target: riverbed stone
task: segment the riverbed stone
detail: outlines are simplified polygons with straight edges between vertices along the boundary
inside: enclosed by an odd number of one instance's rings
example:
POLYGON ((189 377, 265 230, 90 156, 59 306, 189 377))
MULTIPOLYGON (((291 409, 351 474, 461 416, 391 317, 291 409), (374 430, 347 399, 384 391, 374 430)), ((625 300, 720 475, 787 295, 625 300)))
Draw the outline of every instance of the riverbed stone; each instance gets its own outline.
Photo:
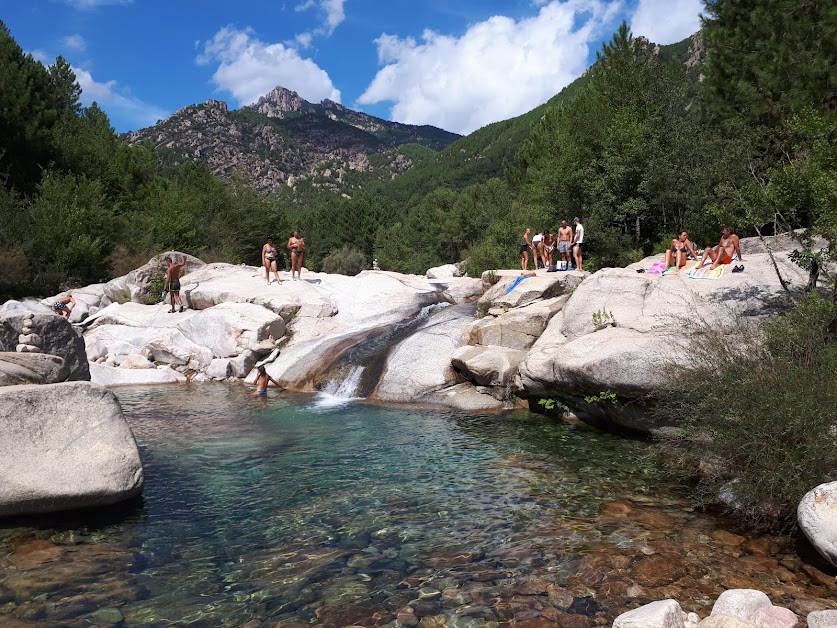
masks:
POLYGON ((709 617, 701 621, 698 625, 699 628, 760 628, 759 624, 742 618, 737 616, 724 614, 717 614, 709 617))
POLYGON ((806 618, 808 628, 833 628, 837 627, 837 610, 817 610, 809 613, 806 618))
POLYGON ((139 495, 143 486, 143 471, 133 434, 124 419, 117 398, 105 388, 88 382, 69 382, 50 385, 49 390, 36 385, 0 387, 0 458, 4 461, 0 471, 0 516, 53 512, 91 506, 112 504, 139 495))
POLYGON ((684 613, 676 600, 668 599, 651 603, 619 615, 613 622, 613 628, 684 628, 684 613))
POLYGON ((799 620, 795 613, 787 608, 776 606, 759 608, 753 615, 751 619, 762 628, 795 628, 798 624, 799 620))
POLYGON ((46 384, 66 381, 69 375, 69 367, 62 357, 41 353, 0 352, 0 386, 23 384, 46 384))
POLYGON ((215 358, 210 364, 205 373, 207 377, 215 379, 225 379, 231 375, 231 361, 227 359, 215 358))
POLYGON ((800 528, 806 537, 818 552, 833 565, 837 566, 837 482, 830 482, 819 485, 804 495, 797 508, 797 518, 800 528))
POLYGON ((121 359, 119 364, 119 368, 128 369, 154 369, 155 365, 147 359, 144 355, 135 353, 136 354, 130 354, 121 359))
POLYGON ((721 614, 735 616, 746 620, 751 620, 757 611, 762 608, 767 609, 771 608, 772 604, 768 596, 761 591, 753 589, 730 589, 722 593, 718 598, 713 606, 711 615, 719 615, 721 614))

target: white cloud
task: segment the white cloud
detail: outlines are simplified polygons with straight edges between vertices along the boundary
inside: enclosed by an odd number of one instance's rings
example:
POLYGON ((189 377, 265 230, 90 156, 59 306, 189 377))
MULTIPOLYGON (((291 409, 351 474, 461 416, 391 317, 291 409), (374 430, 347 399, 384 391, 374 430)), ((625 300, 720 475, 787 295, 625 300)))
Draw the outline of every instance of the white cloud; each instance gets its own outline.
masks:
POLYGON ((95 101, 112 118, 117 116, 121 119, 127 121, 135 129, 153 125, 159 120, 167 117, 169 112, 141 100, 132 95, 129 90, 119 87, 116 81, 112 80, 103 83, 95 81, 89 71, 74 66, 72 69, 82 90, 81 101, 86 107, 95 101))
POLYGON ((340 103, 340 92, 336 89, 327 73, 310 59, 303 59, 296 50, 280 43, 268 44, 255 38, 252 29, 239 30, 232 27, 224 27, 216 33, 212 40, 203 43, 203 52, 196 58, 199 64, 219 63, 212 79, 218 89, 231 93, 241 106, 251 104, 278 85, 297 92, 304 99, 315 103, 327 98, 340 103))
POLYGON ((72 51, 79 52, 86 52, 86 40, 79 33, 64 37, 62 41, 64 47, 72 51))
POLYGON ((36 60, 45 65, 51 63, 49 55, 45 51, 41 49, 35 49, 27 52, 36 60))
POLYGON ((489 123, 522 114, 549 99, 586 69, 590 45, 598 40, 602 28, 613 20, 621 5, 619 1, 590 0, 542 1, 537 16, 516 20, 498 15, 473 25, 460 38, 447 36, 428 30, 423 33, 421 41, 384 34, 377 39, 379 62, 385 64, 357 101, 361 105, 392 101, 391 119, 413 124, 429 124, 460 133, 468 133, 489 123))
POLYGON ((345 10, 344 8, 345 0, 306 0, 294 7, 294 11, 301 12, 316 8, 320 11, 323 17, 323 22, 321 27, 312 31, 312 34, 320 36, 330 36, 334 31, 345 19, 345 10))
POLYGON ((132 4, 134 0, 65 0, 65 3, 79 10, 88 10, 96 8, 100 6, 113 5, 125 5, 132 4))
POLYGON ((703 7, 703 0, 639 0, 637 7, 630 19, 632 33, 636 36, 642 35, 657 44, 668 44, 677 42, 691 35, 700 29, 699 15, 703 7))

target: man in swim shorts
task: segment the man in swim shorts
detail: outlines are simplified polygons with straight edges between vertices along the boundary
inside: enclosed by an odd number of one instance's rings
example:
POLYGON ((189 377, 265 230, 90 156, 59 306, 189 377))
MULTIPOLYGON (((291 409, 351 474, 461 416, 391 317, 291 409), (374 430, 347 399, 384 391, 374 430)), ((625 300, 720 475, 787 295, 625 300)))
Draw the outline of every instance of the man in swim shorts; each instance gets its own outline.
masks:
POLYGON ((584 237, 584 228, 579 217, 574 218, 575 230, 575 234, 573 240, 573 255, 575 262, 575 268, 578 270, 582 270, 582 257, 584 237))
POLYGON ((74 298, 70 295, 57 299, 51 306, 54 311, 68 320, 75 304, 74 298))
POLYGON ((181 254, 180 261, 175 263, 170 257, 166 257, 166 262, 167 266, 166 273, 166 277, 164 289, 170 293, 170 298, 171 308, 168 313, 175 313, 175 304, 179 304, 179 311, 183 313, 184 309, 182 303, 180 293, 180 280, 181 272, 186 262, 186 256, 181 254))
POLYGON ((572 240, 572 228, 567 225, 567 220, 561 220, 561 226, 558 231, 558 251, 561 256, 561 260, 565 263, 564 265, 567 269, 571 266, 570 251, 570 244, 572 240))
POLYGON ((719 244, 715 247, 706 247, 702 256, 695 265, 695 269, 702 267, 707 256, 713 262, 711 268, 714 269, 723 264, 728 264, 733 261, 734 255, 738 261, 744 262, 740 249, 740 244, 739 237, 733 233, 729 226, 724 226, 719 244))

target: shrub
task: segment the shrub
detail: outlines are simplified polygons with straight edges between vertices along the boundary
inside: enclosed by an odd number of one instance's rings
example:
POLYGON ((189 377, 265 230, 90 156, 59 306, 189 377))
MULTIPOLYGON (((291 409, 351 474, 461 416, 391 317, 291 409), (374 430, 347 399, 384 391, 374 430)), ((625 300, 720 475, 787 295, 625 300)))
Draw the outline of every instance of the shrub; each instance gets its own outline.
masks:
POLYGON ((673 386, 663 393, 659 411, 686 419, 682 433, 661 445, 665 460, 698 477, 699 495, 710 502, 725 492, 730 510, 747 524, 765 524, 771 527, 793 527, 797 504, 808 490, 837 476, 837 311, 837 305, 812 292, 785 314, 774 317, 757 328, 740 329, 732 337, 707 328, 694 335, 690 355, 698 360, 698 367, 683 370, 673 386))
POLYGON ((324 258, 321 265, 322 271, 326 273, 348 275, 353 276, 358 274, 369 267, 366 256, 360 251, 346 245, 340 249, 331 253, 324 258))

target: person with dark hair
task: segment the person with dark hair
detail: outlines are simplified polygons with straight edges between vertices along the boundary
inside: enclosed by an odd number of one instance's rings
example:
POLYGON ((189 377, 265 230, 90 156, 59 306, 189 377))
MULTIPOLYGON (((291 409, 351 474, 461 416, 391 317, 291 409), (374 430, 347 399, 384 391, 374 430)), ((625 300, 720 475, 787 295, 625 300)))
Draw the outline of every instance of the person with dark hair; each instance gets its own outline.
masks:
POLYGON ((523 272, 528 271, 529 250, 532 249, 532 244, 530 237, 531 230, 528 226, 524 231, 520 244, 521 264, 523 272))
POLYGON ((255 380, 256 390, 251 396, 258 396, 263 397, 267 395, 267 387, 271 382, 282 390, 282 386, 267 374, 265 366, 262 365, 257 368, 257 375, 255 380))
POLYGON ((686 266, 687 262, 687 254, 691 254, 693 259, 697 259, 698 255, 693 246, 693 243, 689 240, 687 231, 683 230, 679 232, 678 237, 672 240, 670 248, 666 251, 665 262, 665 271, 674 266, 676 273, 686 266))
POLYGON ((561 220, 561 226, 558 231, 558 251, 564 264, 563 270, 568 270, 572 265, 571 243, 573 235, 572 228, 567 224, 567 220, 561 220))
POLYGON ((268 286, 272 283, 270 276, 271 269, 273 271, 274 277, 277 284, 282 284, 281 280, 279 277, 277 268, 278 250, 274 245, 272 236, 266 236, 266 242, 262 249, 262 262, 266 272, 266 278, 268 286))
POLYGON ((693 268, 701 268, 705 262, 707 257, 713 262, 711 268, 714 269, 723 264, 729 264, 735 259, 744 263, 740 248, 739 237, 733 233, 732 228, 725 225, 722 229, 721 239, 715 248, 707 246, 704 250, 703 255, 693 268))
POLYGON ((575 217, 574 220, 575 228, 575 232, 572 244, 573 257, 575 261, 575 268, 578 270, 582 270, 584 233, 584 229, 580 217, 575 217))
POLYGON ((182 270, 186 263, 186 259, 185 255, 180 255, 180 261, 176 262, 170 257, 167 256, 165 260, 167 265, 164 291, 169 292, 171 308, 168 313, 175 313, 175 304, 179 305, 179 311, 183 313, 184 309, 182 303, 180 293, 180 278, 182 270))
POLYGON ((544 254, 546 258, 546 265, 548 269, 554 266, 553 254, 555 247, 555 237, 548 228, 544 232, 544 238, 543 242, 544 254))
POLYGON ((288 250, 291 252, 291 265, 292 279, 294 279, 295 270, 300 280, 305 248, 305 241, 300 235, 299 231, 295 230, 289 239, 287 245, 288 250))

